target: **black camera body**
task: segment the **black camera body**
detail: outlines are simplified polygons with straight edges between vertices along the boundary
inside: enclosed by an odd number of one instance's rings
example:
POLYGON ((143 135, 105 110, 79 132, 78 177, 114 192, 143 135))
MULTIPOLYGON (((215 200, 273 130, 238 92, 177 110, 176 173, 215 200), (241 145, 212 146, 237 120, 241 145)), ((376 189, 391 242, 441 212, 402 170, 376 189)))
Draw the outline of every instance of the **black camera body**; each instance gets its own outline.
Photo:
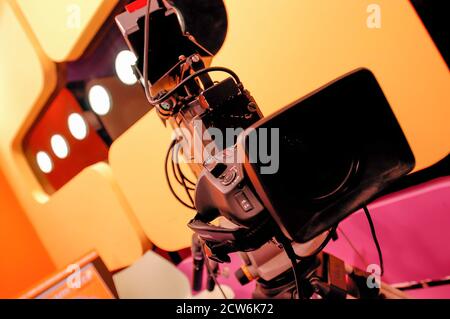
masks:
MULTIPOLYGON (((216 147, 214 152, 191 165, 198 179, 195 189, 194 204, 197 214, 189 225, 205 242, 210 250, 210 257, 221 262, 229 260, 228 253, 236 251, 250 251, 258 248, 281 232, 292 241, 303 243, 311 240, 334 227, 343 219, 366 205, 391 183, 410 172, 414 166, 414 156, 389 104, 374 75, 368 69, 358 69, 334 81, 264 119, 254 99, 232 71, 226 71, 233 76, 217 83, 208 76, 211 71, 224 71, 224 68, 207 68, 204 60, 212 56, 191 36, 184 33, 175 9, 156 6, 152 10, 150 26, 161 32, 150 37, 149 64, 150 84, 157 99, 154 105, 165 120, 169 121, 175 129, 180 128, 188 131, 180 139, 185 155, 190 151, 203 154, 205 143, 196 146, 191 139, 204 131, 216 129, 223 133, 229 128, 240 128, 244 131, 236 139, 216 147), (258 156, 259 149, 254 150, 256 140, 258 147, 276 154, 273 169, 267 170, 267 163, 258 156), (212 225, 211 221, 222 215, 232 223, 226 227, 212 225), (169 55, 162 54, 165 48, 172 48, 169 55), (265 139, 260 138, 262 133, 266 134, 265 139)), ((138 56, 137 73, 143 75, 142 55, 145 22, 142 10, 135 13, 120 15, 117 21, 131 49, 138 56)), ((186 159, 192 163, 193 156, 186 159)))
MULTIPOLYGON (((279 128, 279 170, 274 174, 260 174, 262 163, 258 161, 245 161, 245 170, 260 199, 286 235, 296 242, 305 243, 334 226, 349 215, 367 205, 391 183, 412 171, 416 162, 407 140, 385 96, 374 75, 368 69, 358 69, 328 84, 255 124, 248 131, 275 128, 279 128)), ((246 133, 243 144, 247 155, 251 142, 250 135, 246 133)))
MULTIPOLYGON (((298 243, 308 242, 336 225, 343 219, 369 203, 383 190, 394 181, 410 172, 414 166, 414 157, 406 139, 374 75, 367 69, 358 69, 340 78, 274 114, 255 123, 239 136, 237 144, 225 150, 205 163, 205 168, 199 177, 196 190, 195 202, 199 218, 210 221, 219 216, 224 216, 239 227, 255 229, 268 212, 287 237, 298 243), (266 175, 261 171, 267 164, 254 157, 249 148, 261 142, 260 131, 265 130, 270 136, 272 128, 277 130, 278 139, 267 138, 263 141, 278 140, 279 145, 271 149, 279 149, 278 171, 266 175)), ((260 228, 262 238, 268 232, 260 228)), ((247 241, 248 245, 254 247, 253 243, 247 241)))

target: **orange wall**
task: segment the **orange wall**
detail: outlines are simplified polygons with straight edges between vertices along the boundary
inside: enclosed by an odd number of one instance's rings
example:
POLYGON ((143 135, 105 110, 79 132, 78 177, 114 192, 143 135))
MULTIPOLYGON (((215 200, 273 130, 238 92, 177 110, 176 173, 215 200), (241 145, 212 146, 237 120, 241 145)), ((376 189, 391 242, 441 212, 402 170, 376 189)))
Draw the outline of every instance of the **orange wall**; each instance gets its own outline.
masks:
POLYGON ((14 297, 45 277, 55 270, 55 267, 49 256, 42 245, 31 224, 25 215, 10 187, 7 183, 3 173, 0 169, 0 298, 10 298, 14 297))

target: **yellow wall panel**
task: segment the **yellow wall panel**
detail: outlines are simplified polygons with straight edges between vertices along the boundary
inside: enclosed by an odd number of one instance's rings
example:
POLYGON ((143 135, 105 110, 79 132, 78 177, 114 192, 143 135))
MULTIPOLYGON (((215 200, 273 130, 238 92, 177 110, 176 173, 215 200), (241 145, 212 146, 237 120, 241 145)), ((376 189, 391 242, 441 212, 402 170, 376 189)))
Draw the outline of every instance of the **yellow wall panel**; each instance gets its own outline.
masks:
POLYGON ((50 254, 58 265, 64 265, 74 260, 75 256, 82 256, 93 250, 99 252, 109 269, 119 269, 129 265, 139 258, 143 252, 145 240, 136 221, 120 191, 116 185, 109 166, 105 163, 99 163, 84 170, 69 183, 52 196, 50 200, 33 208, 34 225, 44 233, 41 237, 45 246, 49 249, 50 254))
POLYGON ((117 3, 117 0, 15 0, 29 23, 33 31, 41 44, 44 51, 51 59, 58 62, 77 59, 83 52, 111 11, 117 3))
POLYGON ((21 142, 23 137, 56 87, 57 78, 55 65, 43 53, 15 3, 0 0, 0 41, 2 45, 0 53, 0 165, 37 233, 58 268, 62 267, 93 249, 97 250, 111 269, 116 269, 128 265, 138 258, 148 243, 113 178, 109 166, 103 163, 87 168, 68 184, 50 197, 46 195, 36 180, 22 153, 21 142))
MULTIPOLYGON (((114 175, 123 192, 128 200, 144 231, 151 241, 156 243, 160 248, 168 250, 176 250, 190 246, 192 233, 187 226, 187 222, 193 217, 193 212, 176 201, 171 194, 164 175, 164 159, 171 140, 171 129, 165 127, 155 112, 153 111, 146 115, 132 127, 124 135, 114 142, 110 150, 110 164, 114 175)), ((184 190, 177 188, 178 194, 184 195, 184 190)))
POLYGON ((416 156, 416 170, 430 166, 446 156, 450 150, 450 74, 445 63, 419 18, 408 0, 348 0, 344 1, 330 0, 286 0, 275 2, 269 0, 241 1, 227 0, 226 4, 229 15, 229 30, 225 44, 214 61, 215 65, 227 66, 237 72, 246 86, 253 94, 263 111, 267 115, 334 79, 358 67, 365 67, 372 70, 380 83, 401 125, 416 156), (377 3, 381 11, 381 28, 368 28, 367 21, 371 14, 368 10, 369 4, 377 3))

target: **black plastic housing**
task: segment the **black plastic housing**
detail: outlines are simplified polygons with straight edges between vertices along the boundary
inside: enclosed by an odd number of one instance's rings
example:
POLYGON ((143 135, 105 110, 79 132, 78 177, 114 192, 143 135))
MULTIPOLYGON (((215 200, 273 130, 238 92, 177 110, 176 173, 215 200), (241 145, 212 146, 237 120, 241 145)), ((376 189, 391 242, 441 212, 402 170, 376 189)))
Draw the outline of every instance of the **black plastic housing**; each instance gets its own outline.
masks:
POLYGON ((414 156, 390 106, 374 75, 367 69, 359 69, 334 81, 272 115, 259 121, 244 133, 242 141, 247 157, 244 167, 261 200, 287 236, 297 242, 307 242, 338 223, 343 219, 370 202, 375 196, 392 182, 411 171, 415 164, 414 156), (251 131, 268 128, 270 141, 271 128, 279 129, 279 170, 274 174, 261 174, 261 168, 268 165, 250 158, 251 131))

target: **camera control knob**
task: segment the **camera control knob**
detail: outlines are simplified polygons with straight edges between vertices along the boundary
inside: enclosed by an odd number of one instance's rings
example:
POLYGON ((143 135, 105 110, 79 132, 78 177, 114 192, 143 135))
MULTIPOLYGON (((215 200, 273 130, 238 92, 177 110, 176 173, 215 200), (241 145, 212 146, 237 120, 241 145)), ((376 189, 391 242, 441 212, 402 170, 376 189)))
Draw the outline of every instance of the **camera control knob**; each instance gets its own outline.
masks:
POLYGON ((235 179, 237 174, 235 170, 231 169, 224 173, 221 177, 221 183, 225 186, 227 186, 231 184, 235 179))

